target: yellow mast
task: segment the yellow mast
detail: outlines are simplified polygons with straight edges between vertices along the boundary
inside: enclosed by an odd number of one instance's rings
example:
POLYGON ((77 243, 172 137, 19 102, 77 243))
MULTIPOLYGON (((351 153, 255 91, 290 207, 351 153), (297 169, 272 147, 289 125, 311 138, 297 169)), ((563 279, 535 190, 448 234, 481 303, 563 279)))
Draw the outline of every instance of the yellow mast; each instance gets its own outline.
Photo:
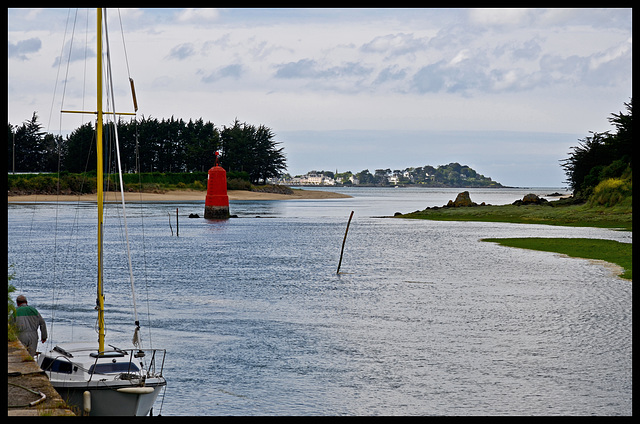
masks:
POLYGON ((96 137, 97 153, 97 193, 98 215, 98 232, 97 237, 98 247, 97 251, 98 257, 97 305, 98 309, 98 333, 99 352, 104 352, 105 331, 104 310, 103 277, 102 248, 103 208, 103 136, 102 88, 102 9, 98 7, 97 12, 97 120, 96 129, 97 133, 96 137))

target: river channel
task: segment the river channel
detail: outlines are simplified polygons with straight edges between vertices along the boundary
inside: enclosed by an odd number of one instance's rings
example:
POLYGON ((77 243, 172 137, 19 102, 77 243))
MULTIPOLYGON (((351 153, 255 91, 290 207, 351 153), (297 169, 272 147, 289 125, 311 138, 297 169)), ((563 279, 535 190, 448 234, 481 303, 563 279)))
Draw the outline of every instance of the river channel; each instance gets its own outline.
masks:
MULTIPOLYGON (((189 213, 203 214, 204 202, 132 203, 127 208, 138 310, 146 346, 168 349, 164 372, 168 385, 153 411, 166 416, 249 415, 632 415, 632 281, 620 279, 605 266, 556 254, 516 249, 478 240, 491 237, 587 237, 632 242, 632 233, 607 229, 472 222, 445 222, 381 218, 448 203, 461 189, 389 189, 342 188, 352 198, 279 201, 231 201, 230 211, 239 217, 221 221, 188 218, 189 213), (345 245, 340 275, 336 273, 349 212, 355 211, 345 245)), ((15 275, 14 284, 45 317, 51 338, 38 349, 50 349, 56 341, 94 339, 96 204, 9 203, 8 208, 8 262, 15 275)), ((107 205, 105 225, 105 275, 107 339, 127 346, 133 333, 131 290, 123 245, 122 216, 116 205, 107 205)), ((544 195, 561 189, 470 189, 473 202, 508 204, 531 191, 544 195)))

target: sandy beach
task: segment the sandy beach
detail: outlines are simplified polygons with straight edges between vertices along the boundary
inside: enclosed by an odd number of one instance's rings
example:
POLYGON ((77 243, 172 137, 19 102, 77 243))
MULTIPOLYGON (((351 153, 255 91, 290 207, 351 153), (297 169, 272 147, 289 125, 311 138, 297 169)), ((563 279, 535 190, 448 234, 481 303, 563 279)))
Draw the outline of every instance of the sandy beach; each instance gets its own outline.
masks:
MULTIPOLYGON (((339 193, 323 191, 295 189, 293 194, 289 195, 272 193, 268 193, 239 190, 232 190, 228 191, 229 200, 286 200, 309 199, 324 199, 347 198, 351 196, 339 193)), ((186 191, 170 191, 163 193, 125 193, 125 201, 154 201, 158 202, 167 201, 190 201, 205 200, 206 192, 202 191, 184 190, 186 191)), ((8 196, 8 202, 13 202, 80 201, 97 201, 97 194, 88 194, 84 195, 26 195, 8 196)), ((118 202, 122 200, 119 192, 106 192, 105 201, 112 202, 118 202)))

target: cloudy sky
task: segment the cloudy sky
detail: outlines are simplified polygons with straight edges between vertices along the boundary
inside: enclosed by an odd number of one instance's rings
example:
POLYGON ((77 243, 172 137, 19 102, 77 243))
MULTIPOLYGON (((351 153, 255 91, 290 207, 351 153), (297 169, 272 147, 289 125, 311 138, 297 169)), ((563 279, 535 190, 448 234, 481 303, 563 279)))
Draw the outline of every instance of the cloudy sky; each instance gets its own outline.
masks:
MULTIPOLYGON (((507 186, 564 186, 565 176, 559 164, 589 131, 610 131, 609 114, 622 111, 631 97, 631 9, 126 9, 108 11, 115 76, 124 76, 122 87, 128 90, 127 73, 135 80, 140 116, 159 118, 205 119, 222 128, 238 121, 272 128, 287 157, 288 172, 294 175, 312 170, 353 171, 403 168, 459 162, 507 186), (124 32, 127 60, 119 59, 124 32)), ((37 114, 48 133, 67 132, 90 118, 59 116, 61 99, 65 108, 95 109, 95 96, 81 94, 95 92, 95 10, 29 9, 8 9, 8 121, 15 126, 37 114)), ((116 93, 116 108, 132 110, 131 101, 124 90, 122 98, 116 93)))

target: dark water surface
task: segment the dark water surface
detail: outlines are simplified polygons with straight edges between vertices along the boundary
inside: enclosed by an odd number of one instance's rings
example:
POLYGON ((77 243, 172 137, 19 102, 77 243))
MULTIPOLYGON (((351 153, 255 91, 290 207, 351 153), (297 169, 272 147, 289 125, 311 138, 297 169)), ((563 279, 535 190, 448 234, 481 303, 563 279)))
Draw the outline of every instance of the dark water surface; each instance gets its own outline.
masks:
MULTIPOLYGON (((422 221, 378 218, 447 203, 460 189, 339 189, 353 199, 231 202, 230 210, 239 217, 221 222, 186 218, 191 213, 203 214, 204 202, 133 203, 126 209, 132 246, 137 303, 145 346, 168 349, 165 373, 168 383, 166 394, 156 402, 155 414, 170 415, 626 415, 632 414, 632 282, 617 278, 604 266, 551 253, 514 249, 478 241, 486 237, 590 237, 632 242, 631 233, 602 229, 490 223, 422 221), (335 275, 346 224, 351 210, 355 213, 348 236, 340 275, 335 275), (179 238, 176 234, 176 207, 179 211, 179 238)), ((15 285, 45 317, 53 341, 95 339, 95 204, 55 204, 8 205, 8 259, 16 274, 15 285)), ((129 344, 133 331, 131 292, 118 209, 109 204, 105 224, 105 274, 108 339, 115 344, 129 344)), ((510 203, 532 190, 512 189, 470 190, 472 201, 496 204, 510 203)), ((552 193, 558 189, 540 189, 538 194, 552 193)))

